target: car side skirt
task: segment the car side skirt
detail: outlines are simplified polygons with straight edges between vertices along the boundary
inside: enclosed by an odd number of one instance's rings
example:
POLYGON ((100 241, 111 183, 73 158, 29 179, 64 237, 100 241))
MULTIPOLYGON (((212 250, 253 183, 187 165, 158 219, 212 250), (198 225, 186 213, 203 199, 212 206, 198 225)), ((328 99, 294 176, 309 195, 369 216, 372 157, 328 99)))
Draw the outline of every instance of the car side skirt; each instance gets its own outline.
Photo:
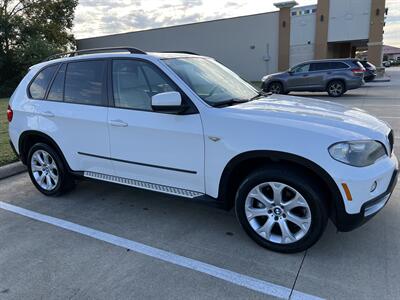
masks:
POLYGON ((119 184, 138 188, 148 190, 159 192, 172 195, 179 196, 187 198, 196 198, 204 195, 205 194, 195 191, 193 191, 180 188, 162 185, 138 180, 121 177, 93 172, 85 171, 83 175, 85 177, 93 179, 115 183, 119 184))

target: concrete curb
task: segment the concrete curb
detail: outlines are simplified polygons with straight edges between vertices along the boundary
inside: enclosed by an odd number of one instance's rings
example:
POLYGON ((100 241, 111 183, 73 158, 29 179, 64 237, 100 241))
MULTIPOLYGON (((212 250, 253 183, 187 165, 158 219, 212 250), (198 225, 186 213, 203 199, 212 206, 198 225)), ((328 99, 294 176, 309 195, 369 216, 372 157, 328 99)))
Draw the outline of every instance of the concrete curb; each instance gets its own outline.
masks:
POLYGON ((19 174, 26 171, 27 170, 26 166, 22 164, 23 163, 19 161, 14 163, 13 163, 0 167, 0 180, 3 179, 19 174))
POLYGON ((392 79, 388 76, 384 76, 382 77, 378 77, 371 81, 369 82, 373 83, 376 82, 374 83, 385 82, 390 82, 391 80, 392 79))
POLYGON ((392 80, 388 79, 378 79, 371 82, 374 83, 374 82, 377 83, 385 82, 389 82, 392 80))

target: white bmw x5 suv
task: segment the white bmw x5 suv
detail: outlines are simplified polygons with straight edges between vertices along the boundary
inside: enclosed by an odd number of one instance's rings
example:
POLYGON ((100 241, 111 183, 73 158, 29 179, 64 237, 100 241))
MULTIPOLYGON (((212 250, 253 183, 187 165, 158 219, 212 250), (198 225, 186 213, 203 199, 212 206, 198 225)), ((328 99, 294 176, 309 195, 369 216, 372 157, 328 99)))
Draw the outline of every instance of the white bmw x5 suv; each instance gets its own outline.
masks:
POLYGON ((23 163, 27 165, 32 182, 41 193, 50 196, 60 195, 73 187, 77 178, 84 177, 191 198, 210 197, 227 209, 234 207, 240 224, 252 239, 263 247, 279 252, 295 252, 307 249, 320 238, 330 217, 339 231, 349 231, 361 225, 385 206, 397 182, 398 161, 393 153, 393 133, 387 124, 361 110, 323 101, 280 95, 264 95, 227 68, 210 58, 188 53, 147 53, 135 48, 107 48, 73 52, 31 67, 10 99, 8 115, 11 144, 23 163))

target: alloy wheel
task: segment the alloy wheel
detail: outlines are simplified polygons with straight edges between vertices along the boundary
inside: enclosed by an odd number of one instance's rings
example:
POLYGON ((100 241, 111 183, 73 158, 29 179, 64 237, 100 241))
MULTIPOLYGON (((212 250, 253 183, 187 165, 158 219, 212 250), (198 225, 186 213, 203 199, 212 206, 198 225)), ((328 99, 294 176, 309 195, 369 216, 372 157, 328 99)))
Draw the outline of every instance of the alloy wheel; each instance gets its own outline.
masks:
POLYGON ((340 96, 343 92, 343 85, 341 83, 335 82, 336 83, 332 83, 329 87, 329 90, 330 94, 334 95, 335 96, 340 96))
POLYGON ((280 84, 276 83, 272 83, 269 88, 269 91, 274 94, 279 94, 283 91, 281 91, 282 89, 280 84))
POLYGON ((43 150, 38 150, 33 153, 31 160, 31 170, 34 178, 37 184, 43 189, 47 191, 51 191, 57 186, 59 179, 59 173, 58 168, 54 159, 47 151, 43 150))
POLYGON ((278 182, 265 182, 254 187, 249 193, 245 202, 245 213, 248 221, 253 230, 259 235, 270 242, 281 244, 288 244, 296 242, 302 239, 308 232, 311 226, 311 211, 307 202, 301 194, 294 188, 286 184, 278 182))

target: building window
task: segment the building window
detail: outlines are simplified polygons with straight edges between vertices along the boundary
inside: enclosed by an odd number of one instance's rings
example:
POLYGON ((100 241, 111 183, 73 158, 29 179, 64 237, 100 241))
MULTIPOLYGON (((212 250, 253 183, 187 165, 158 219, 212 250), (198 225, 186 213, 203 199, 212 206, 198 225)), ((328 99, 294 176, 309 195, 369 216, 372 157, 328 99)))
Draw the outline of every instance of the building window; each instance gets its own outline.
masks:
POLYGON ((310 15, 308 14, 316 13, 316 9, 305 9, 307 10, 302 10, 292 11, 291 14, 293 16, 310 15))

